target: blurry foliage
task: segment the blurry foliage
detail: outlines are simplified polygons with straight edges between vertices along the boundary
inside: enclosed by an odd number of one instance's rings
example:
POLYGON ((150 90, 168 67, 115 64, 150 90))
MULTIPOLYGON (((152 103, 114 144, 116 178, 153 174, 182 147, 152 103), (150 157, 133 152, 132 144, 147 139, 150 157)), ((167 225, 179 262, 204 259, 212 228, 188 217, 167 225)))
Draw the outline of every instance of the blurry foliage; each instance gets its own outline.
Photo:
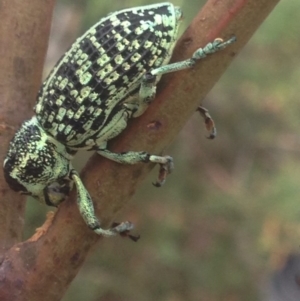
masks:
MULTIPOLYGON (((95 248, 65 296, 63 300, 110 301, 148 301, 152 300, 161 301, 197 300, 206 301, 261 300, 260 295, 269 274, 283 264, 288 253, 298 251, 300 240, 300 211, 297 204, 300 191, 299 178, 299 154, 300 138, 298 133, 300 105, 298 101, 300 74, 300 46, 298 18, 299 0, 290 0, 281 2, 238 56, 219 82, 205 99, 205 106, 209 108, 217 124, 218 135, 215 141, 206 140, 203 123, 196 114, 187 124, 167 153, 175 157, 176 169, 162 189, 155 189, 151 184, 157 170, 149 177, 120 218, 133 221, 141 238, 137 244, 120 238, 102 240, 101 246, 95 248)), ((128 0, 110 1, 75 1, 60 0, 57 5, 45 73, 49 72, 55 62, 77 36, 107 13, 125 7, 153 3, 157 1, 128 0)), ((46 208, 36 202, 28 202, 26 238, 44 221, 46 208)), ((172 1, 182 7, 186 15, 184 29, 204 1, 172 1)), ((77 168, 83 164, 78 161, 77 168)))

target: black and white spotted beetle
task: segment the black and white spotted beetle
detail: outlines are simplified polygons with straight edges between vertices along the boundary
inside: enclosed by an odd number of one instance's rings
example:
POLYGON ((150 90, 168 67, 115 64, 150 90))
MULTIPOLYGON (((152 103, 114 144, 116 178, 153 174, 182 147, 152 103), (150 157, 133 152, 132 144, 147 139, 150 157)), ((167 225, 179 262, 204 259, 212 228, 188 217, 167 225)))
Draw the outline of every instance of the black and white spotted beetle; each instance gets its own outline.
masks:
MULTIPOLYGON (((35 109, 35 115, 29 120, 24 122, 13 138, 4 162, 4 173, 7 182, 12 189, 21 193, 31 195, 46 204, 57 206, 65 199, 74 184, 77 190, 77 201, 80 212, 87 225, 99 235, 110 236, 130 231, 133 226, 130 222, 125 222, 106 230, 101 228, 100 223, 94 213, 93 203, 76 170, 72 167, 71 160, 79 149, 94 150, 99 154, 114 161, 125 164, 133 164, 141 162, 152 162, 160 164, 160 175, 156 185, 162 185, 165 177, 173 169, 173 159, 168 156, 158 156, 143 152, 135 152, 113 153, 107 149, 107 142, 125 129, 129 119, 140 116, 148 107, 155 95, 157 82, 163 74, 192 67, 196 61, 224 48, 235 41, 234 37, 226 41, 218 38, 204 47, 196 50, 190 59, 168 65, 177 37, 177 32, 182 16, 181 10, 169 2, 126 9, 113 13, 102 19, 77 40, 59 61, 43 84, 38 94, 35 109)), ((200 109, 201 114, 209 121, 209 115, 204 109, 200 109)))

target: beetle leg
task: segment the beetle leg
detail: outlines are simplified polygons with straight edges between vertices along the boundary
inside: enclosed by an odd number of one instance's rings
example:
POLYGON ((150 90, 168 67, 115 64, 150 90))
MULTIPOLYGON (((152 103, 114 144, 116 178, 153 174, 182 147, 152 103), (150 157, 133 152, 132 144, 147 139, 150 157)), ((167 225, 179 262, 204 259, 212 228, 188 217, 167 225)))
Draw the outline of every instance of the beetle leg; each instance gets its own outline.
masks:
POLYGON ((234 36, 229 39, 225 41, 220 38, 216 38, 214 41, 207 44, 202 48, 198 48, 193 54, 191 58, 182 61, 169 64, 161 66, 148 72, 144 77, 144 81, 153 82, 156 76, 160 76, 164 74, 186 69, 193 67, 197 61, 206 57, 207 55, 212 54, 225 48, 229 45, 236 41, 236 37, 234 36))
POLYGON ((143 162, 146 163, 153 162, 151 163, 156 163, 160 165, 158 180, 152 185, 159 187, 163 185, 166 179, 167 175, 171 173, 174 167, 173 158, 169 156, 162 156, 152 155, 146 152, 137 152, 131 151, 120 153, 115 153, 110 151, 106 148, 98 148, 97 153, 113 161, 123 164, 134 164, 143 162))
POLYGON ((164 74, 186 69, 193 67, 197 61, 206 57, 207 55, 212 54, 225 48, 229 45, 236 41, 236 37, 234 36, 224 42, 222 38, 217 38, 212 42, 210 42, 202 48, 197 49, 192 56, 192 57, 186 60, 165 65, 159 67, 151 70, 144 75, 142 79, 140 88, 139 93, 139 108, 133 115, 133 117, 137 117, 141 115, 147 108, 154 98, 156 94, 156 85, 161 76, 164 74))
POLYGON ((199 112, 202 117, 203 117, 206 129, 209 133, 209 136, 206 137, 209 139, 213 139, 215 138, 217 134, 217 130, 216 129, 215 124, 207 109, 201 106, 200 106, 195 110, 199 112))
POLYGON ((70 178, 73 180, 77 190, 77 203, 80 213, 88 227, 92 229, 96 234, 108 237, 117 235, 118 234, 123 234, 127 235, 129 231, 133 229, 133 224, 127 221, 116 225, 112 228, 106 229, 101 228, 99 219, 95 215, 93 203, 90 196, 88 192, 84 186, 77 172, 73 169, 70 174, 70 178))

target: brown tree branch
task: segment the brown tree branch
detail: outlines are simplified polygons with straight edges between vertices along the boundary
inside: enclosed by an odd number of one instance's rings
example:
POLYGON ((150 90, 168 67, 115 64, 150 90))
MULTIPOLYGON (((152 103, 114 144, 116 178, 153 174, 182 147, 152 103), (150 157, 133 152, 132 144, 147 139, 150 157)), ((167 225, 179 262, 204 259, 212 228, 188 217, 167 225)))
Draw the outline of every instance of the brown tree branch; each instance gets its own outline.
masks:
MULTIPOLYGON (((32 115, 32 107, 35 101, 36 95, 41 82, 41 78, 45 55, 47 47, 51 21, 51 17, 54 4, 54 0, 42 1, 37 0, 27 1, 10 0, 10 1, 0 0, 0 101, 0 120, 1 142, 0 154, 2 159, 6 154, 8 145, 15 131, 25 119, 32 115)), ((21 241, 23 230, 25 199, 17 195, 9 189, 3 178, 3 174, 1 171, 0 176, 0 183, 1 187, 0 192, 0 257, 2 258, 4 252, 17 242, 21 241)))
MULTIPOLYGON (((159 86, 159 92, 154 102, 143 116, 131 121, 127 129, 109 145, 112 151, 143 150, 157 154, 161 153, 168 146, 191 115, 199 103, 212 87, 224 71, 237 52, 242 48, 279 0, 210 0, 193 21, 191 25, 179 41, 174 53, 173 62, 190 57, 194 50, 204 44, 218 36, 228 38, 234 33, 239 41, 225 50, 199 62, 195 68, 165 76, 159 86)), ((92 231, 87 228, 78 212, 74 191, 70 198, 62 204, 53 218, 49 218, 40 231, 27 241, 15 245, 7 252, 0 271, 1 278, 0 299, 4 301, 13 300, 40 300, 51 301, 60 300, 67 287, 77 273, 89 250, 99 239, 92 231)), ((134 166, 123 166, 94 155, 88 163, 82 175, 87 187, 94 201, 97 213, 106 226, 112 222, 116 214, 129 200, 138 185, 153 166, 146 164, 141 164, 134 166)))

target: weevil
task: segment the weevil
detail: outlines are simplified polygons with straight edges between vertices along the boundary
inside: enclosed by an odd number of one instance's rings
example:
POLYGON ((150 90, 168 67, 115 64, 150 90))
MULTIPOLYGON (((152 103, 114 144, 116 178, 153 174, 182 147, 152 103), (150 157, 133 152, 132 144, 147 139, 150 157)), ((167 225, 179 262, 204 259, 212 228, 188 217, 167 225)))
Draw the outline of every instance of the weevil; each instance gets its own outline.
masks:
MULTIPOLYGON (((7 155, 4 161, 4 175, 9 186, 19 193, 31 195, 47 205, 58 206, 66 197, 74 185, 76 187, 78 208, 86 224, 99 235, 108 236, 127 233, 134 227, 131 222, 124 222, 107 229, 101 228, 101 223, 95 214, 92 200, 77 172, 73 167, 71 161, 78 150, 96 151, 99 155, 123 164, 134 164, 142 162, 151 162, 160 164, 159 177, 155 185, 160 187, 173 168, 173 159, 169 156, 160 156, 141 151, 129 151, 118 153, 111 152, 107 147, 107 142, 125 129, 129 119, 138 117, 148 108, 156 93, 156 86, 162 75, 191 67, 199 60, 226 47, 236 40, 234 36, 226 41, 218 38, 204 47, 197 49, 189 60, 168 64, 176 41, 178 29, 182 16, 180 8, 166 2, 157 4, 131 8, 118 11, 103 18, 80 37, 61 58, 40 88, 34 110, 35 114, 30 120, 24 122, 11 141, 7 155)), ((199 108, 208 128, 214 128, 211 118, 205 109, 199 108)))

